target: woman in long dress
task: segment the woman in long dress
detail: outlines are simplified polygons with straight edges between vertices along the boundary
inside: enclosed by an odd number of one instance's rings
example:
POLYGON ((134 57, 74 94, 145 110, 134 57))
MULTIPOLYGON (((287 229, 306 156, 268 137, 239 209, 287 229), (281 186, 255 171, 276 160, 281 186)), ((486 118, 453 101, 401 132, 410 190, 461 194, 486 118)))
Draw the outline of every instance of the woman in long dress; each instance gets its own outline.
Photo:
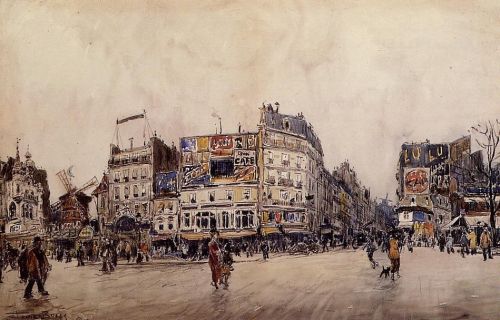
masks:
POLYGON ((209 251, 209 265, 211 269, 212 277, 212 286, 213 284, 217 290, 218 288, 218 284, 220 280, 221 272, 221 266, 220 255, 221 255, 219 246, 217 242, 217 236, 218 232, 211 232, 211 240, 208 245, 209 251))
POLYGON ((390 260, 391 264, 391 279, 394 280, 394 275, 396 272, 399 278, 400 274, 399 276, 400 260, 400 256, 398 240, 395 236, 392 236, 389 241, 389 251, 388 256, 390 260))

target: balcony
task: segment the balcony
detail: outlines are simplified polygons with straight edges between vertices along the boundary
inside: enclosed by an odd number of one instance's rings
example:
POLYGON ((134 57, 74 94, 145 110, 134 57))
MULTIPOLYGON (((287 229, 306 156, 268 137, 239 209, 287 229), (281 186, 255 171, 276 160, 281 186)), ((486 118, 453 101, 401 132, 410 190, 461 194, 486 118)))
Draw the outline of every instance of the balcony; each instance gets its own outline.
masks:
POLYGON ((286 206, 297 207, 301 207, 301 208, 305 207, 305 204, 304 203, 299 201, 295 201, 295 199, 288 200, 276 199, 264 199, 263 202, 264 205, 286 206))
POLYGON ((294 185, 292 180, 290 179, 280 178, 278 181, 278 185, 281 186, 289 187, 293 187, 293 185, 294 185))
POLYGON ((276 180, 274 176, 270 176, 265 180, 266 183, 273 184, 273 186, 276 182, 276 180))

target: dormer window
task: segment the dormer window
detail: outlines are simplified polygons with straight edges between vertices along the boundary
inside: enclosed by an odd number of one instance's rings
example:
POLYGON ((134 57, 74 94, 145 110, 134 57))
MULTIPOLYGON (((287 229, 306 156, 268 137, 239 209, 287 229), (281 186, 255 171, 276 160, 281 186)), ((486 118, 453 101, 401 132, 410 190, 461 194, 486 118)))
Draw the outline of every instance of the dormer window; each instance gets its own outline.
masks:
POLYGON ((290 129, 290 123, 288 119, 283 119, 283 128, 287 131, 291 130, 290 129))

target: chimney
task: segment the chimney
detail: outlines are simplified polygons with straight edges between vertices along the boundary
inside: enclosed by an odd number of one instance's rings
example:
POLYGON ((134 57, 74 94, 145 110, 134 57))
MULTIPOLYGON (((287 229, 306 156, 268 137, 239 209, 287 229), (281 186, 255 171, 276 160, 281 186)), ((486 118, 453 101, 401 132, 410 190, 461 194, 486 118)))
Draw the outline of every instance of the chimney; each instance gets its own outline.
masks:
POLYGON ((241 123, 238 123, 238 133, 241 133, 241 123))
POLYGON ((132 136, 130 139, 129 137, 130 145, 130 149, 133 149, 133 142, 134 138, 132 136))

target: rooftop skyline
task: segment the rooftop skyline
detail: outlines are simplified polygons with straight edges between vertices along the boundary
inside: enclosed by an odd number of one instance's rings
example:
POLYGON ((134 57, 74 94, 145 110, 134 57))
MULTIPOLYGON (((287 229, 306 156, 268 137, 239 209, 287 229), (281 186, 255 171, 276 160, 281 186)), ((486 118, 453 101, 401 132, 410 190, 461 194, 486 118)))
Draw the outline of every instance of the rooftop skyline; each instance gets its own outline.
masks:
POLYGON ((256 130, 262 101, 281 103, 280 112, 293 115, 302 112, 321 140, 326 168, 330 170, 348 158, 364 185, 371 188, 373 196, 394 198, 396 184, 394 173, 402 143, 414 141, 449 142, 467 134, 470 126, 480 121, 498 117, 500 65, 499 60, 500 25, 493 23, 500 13, 497 2, 407 3, 403 6, 391 1, 376 4, 370 1, 341 1, 308 6, 304 3, 267 3, 264 7, 243 2, 225 4, 217 2, 202 6, 194 2, 175 4, 160 2, 116 4, 108 3, 97 7, 76 2, 69 4, 48 3, 44 6, 27 2, 1 2, 0 81, 0 157, 14 156, 16 137, 21 137, 21 155, 25 153, 28 143, 35 163, 48 171, 52 201, 64 193, 55 173, 74 164, 76 186, 106 170, 116 119, 147 110, 152 129, 168 144, 180 137, 214 133, 218 121, 212 114, 221 115, 223 132, 238 132, 238 122, 246 132, 256 130))

